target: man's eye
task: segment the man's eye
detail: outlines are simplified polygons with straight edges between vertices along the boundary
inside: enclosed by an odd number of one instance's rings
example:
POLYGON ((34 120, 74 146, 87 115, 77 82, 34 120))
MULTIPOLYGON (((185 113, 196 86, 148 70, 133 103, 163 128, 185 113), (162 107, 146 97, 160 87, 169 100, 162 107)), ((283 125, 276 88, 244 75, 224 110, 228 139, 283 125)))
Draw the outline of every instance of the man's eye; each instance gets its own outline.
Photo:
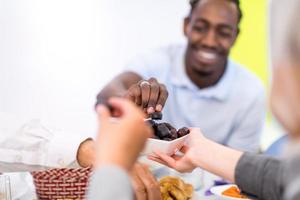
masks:
POLYGON ((193 27, 193 30, 197 32, 200 32, 201 33, 205 31, 205 28, 203 27, 193 27))
POLYGON ((219 35, 224 38, 231 38, 232 36, 232 34, 227 32, 219 32, 219 35))

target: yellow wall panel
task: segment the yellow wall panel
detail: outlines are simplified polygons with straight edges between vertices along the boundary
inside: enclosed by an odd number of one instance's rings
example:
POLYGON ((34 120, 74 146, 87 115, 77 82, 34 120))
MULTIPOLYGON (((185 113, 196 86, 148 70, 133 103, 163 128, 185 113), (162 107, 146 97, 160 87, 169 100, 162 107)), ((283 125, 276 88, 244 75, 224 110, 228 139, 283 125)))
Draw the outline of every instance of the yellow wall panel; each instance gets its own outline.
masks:
POLYGON ((243 18, 241 22, 240 28, 241 32, 234 47, 231 52, 231 57, 236 61, 244 65, 245 66, 261 78, 263 82, 267 85, 269 76, 267 64, 267 27, 267 4, 266 0, 241 0, 241 5, 243 12, 243 18))

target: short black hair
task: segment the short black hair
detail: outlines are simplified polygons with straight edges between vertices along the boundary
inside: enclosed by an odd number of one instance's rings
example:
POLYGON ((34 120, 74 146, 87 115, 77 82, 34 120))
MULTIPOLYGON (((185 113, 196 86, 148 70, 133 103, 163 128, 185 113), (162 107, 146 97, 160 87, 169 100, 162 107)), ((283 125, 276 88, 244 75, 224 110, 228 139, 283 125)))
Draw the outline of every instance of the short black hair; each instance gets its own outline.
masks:
MULTIPOLYGON (((241 20, 243 15, 242 12, 242 11, 240 7, 240 0, 226 0, 232 2, 236 5, 238 12, 238 24, 241 20)), ((190 0, 190 3, 191 9, 190 13, 192 13, 194 9, 195 9, 197 5, 200 1, 201 0, 190 0)))

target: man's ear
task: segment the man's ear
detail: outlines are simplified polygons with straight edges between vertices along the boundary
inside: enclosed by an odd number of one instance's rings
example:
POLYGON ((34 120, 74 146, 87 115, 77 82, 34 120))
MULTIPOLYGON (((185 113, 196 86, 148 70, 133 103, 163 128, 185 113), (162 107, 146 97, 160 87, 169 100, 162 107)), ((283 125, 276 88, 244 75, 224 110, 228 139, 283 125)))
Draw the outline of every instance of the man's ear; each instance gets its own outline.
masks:
POLYGON ((240 27, 238 27, 237 30, 236 38, 239 36, 240 32, 240 27))
POLYGON ((240 32, 240 28, 238 27, 237 29, 236 36, 233 41, 232 45, 233 47, 236 42, 239 36, 240 32))
POLYGON ((185 36, 187 36, 188 28, 190 21, 190 17, 185 17, 184 19, 183 28, 183 32, 185 36))

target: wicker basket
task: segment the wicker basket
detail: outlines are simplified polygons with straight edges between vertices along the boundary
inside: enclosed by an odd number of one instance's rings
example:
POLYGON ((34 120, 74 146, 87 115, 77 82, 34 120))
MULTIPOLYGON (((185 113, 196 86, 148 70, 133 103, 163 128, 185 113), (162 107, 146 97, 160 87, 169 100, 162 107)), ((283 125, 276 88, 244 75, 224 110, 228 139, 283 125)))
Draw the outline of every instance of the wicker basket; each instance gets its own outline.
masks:
POLYGON ((75 169, 64 168, 60 169, 52 169, 44 171, 33 172, 31 173, 33 177, 34 182, 36 189, 37 197, 42 200, 75 199, 84 199, 87 187, 88 181, 92 171, 91 168, 81 168, 75 169))

